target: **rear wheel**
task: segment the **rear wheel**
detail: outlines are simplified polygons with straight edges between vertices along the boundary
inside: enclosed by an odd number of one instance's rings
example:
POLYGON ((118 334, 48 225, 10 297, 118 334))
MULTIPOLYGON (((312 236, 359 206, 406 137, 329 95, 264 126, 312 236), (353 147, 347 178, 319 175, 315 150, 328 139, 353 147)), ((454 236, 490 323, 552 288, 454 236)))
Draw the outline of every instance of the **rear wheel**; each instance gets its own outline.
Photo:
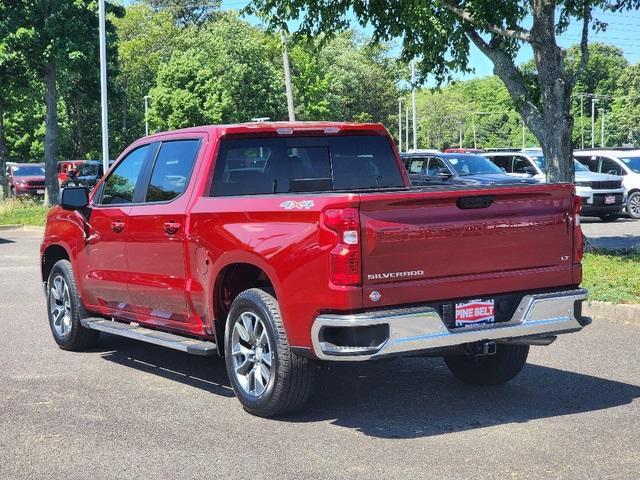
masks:
POLYGON ((497 385, 508 381, 515 377, 525 365, 529 351, 529 345, 520 345, 498 344, 494 355, 457 355, 444 357, 445 364, 456 378, 465 383, 473 385, 497 385))
POLYGON ((50 327, 55 341, 64 350, 82 350, 94 345, 100 333, 83 327, 80 320, 87 316, 78 293, 73 274, 71 263, 67 260, 60 260, 53 266, 47 282, 47 309, 50 327))
POLYGON ((630 194, 627 200, 626 208, 627 212, 632 218, 636 219, 640 219, 640 192, 635 192, 630 194))
POLYGON ((270 293, 260 289, 250 289, 238 294, 231 306, 225 333, 225 361, 230 380, 237 397, 247 412, 262 417, 270 417, 292 411, 304 405, 310 396, 314 375, 314 365, 311 360, 297 355, 290 350, 277 301, 270 293))

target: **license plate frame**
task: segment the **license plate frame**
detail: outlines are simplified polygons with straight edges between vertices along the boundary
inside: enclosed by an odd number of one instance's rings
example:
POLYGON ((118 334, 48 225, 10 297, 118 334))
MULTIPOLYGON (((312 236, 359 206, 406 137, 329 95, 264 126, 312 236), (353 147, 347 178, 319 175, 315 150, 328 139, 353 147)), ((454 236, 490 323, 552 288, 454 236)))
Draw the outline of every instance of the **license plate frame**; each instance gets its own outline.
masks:
POLYGON ((496 322, 495 317, 495 299, 491 298, 476 298, 478 299, 468 300, 454 303, 454 328, 461 329, 493 324, 496 322))

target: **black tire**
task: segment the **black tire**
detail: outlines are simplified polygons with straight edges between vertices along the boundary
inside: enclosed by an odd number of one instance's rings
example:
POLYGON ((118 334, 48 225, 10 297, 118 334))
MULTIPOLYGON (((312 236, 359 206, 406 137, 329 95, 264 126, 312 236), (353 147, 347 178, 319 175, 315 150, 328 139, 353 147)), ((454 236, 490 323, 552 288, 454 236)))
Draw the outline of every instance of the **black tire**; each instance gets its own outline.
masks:
POLYGON ((640 208, 637 206, 640 205, 640 192, 637 191, 630 194, 627 200, 626 209, 628 215, 632 218, 636 219, 640 219, 640 208))
POLYGON ((598 218, 600 218, 602 222, 613 222, 617 220, 619 218, 617 214, 609 214, 607 215, 602 215, 598 218))
POLYGON ((270 292, 255 288, 244 291, 237 296, 231 306, 225 331, 225 361, 230 381, 238 399, 246 411, 259 417, 271 417, 293 411, 302 407, 309 399, 312 389, 315 372, 314 361, 291 352, 284 328, 278 302, 270 292), (232 333, 235 325, 240 319, 240 315, 247 312, 258 316, 265 326, 264 330, 271 346, 271 360, 270 375, 263 392, 258 395, 249 394, 241 385, 236 373, 232 348, 232 333))
POLYGON ((59 260, 53 267, 47 281, 46 293, 47 295, 47 312, 50 326, 54 339, 61 349, 75 351, 82 350, 94 346, 99 336, 99 332, 85 328, 81 323, 81 319, 85 318, 88 316, 80 298, 74 277, 71 263, 67 260, 59 260), (63 301, 56 301, 55 294, 51 291, 55 289, 54 285, 59 284, 57 278, 62 278, 68 290, 69 308, 64 309, 69 312, 69 328, 63 333, 58 332, 55 325, 56 322, 52 310, 53 304, 60 307, 59 303, 65 304, 63 301))
POLYGON ((445 356, 444 361, 451 372, 456 378, 465 383, 478 386, 487 385, 497 385, 508 381, 515 377, 522 369, 526 362, 529 351, 529 345, 514 345, 498 344, 496 354, 484 356, 466 355, 445 356))

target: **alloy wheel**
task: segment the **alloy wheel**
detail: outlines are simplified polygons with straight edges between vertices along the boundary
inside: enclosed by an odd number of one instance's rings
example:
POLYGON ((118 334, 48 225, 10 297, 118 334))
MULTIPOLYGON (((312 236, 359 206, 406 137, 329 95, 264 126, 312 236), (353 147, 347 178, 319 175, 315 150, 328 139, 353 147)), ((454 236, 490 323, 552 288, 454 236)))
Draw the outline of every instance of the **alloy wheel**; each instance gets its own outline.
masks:
POLYGON ((239 316, 233 327, 231 342, 232 351, 231 351, 235 376, 238 384, 249 396, 259 397, 266 389, 272 374, 272 350, 271 345, 264 321, 252 311, 244 311, 239 316))
POLYGON ((63 276, 59 275, 53 278, 49 291, 49 309, 53 327, 56 335, 60 338, 64 338, 69 335, 72 327, 71 301, 68 284, 63 276))

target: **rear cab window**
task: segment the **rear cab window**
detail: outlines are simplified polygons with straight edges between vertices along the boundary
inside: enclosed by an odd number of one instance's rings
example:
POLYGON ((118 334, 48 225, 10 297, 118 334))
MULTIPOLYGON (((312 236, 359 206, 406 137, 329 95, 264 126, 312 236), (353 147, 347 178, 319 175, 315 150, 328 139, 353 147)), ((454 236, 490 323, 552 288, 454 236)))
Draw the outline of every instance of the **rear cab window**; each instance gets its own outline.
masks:
POLYGON ((332 137, 283 137, 227 139, 222 139, 214 173, 211 196, 229 196, 259 194, 295 193, 395 188, 405 188, 400 169, 388 140, 385 136, 363 135, 345 135, 332 137))

